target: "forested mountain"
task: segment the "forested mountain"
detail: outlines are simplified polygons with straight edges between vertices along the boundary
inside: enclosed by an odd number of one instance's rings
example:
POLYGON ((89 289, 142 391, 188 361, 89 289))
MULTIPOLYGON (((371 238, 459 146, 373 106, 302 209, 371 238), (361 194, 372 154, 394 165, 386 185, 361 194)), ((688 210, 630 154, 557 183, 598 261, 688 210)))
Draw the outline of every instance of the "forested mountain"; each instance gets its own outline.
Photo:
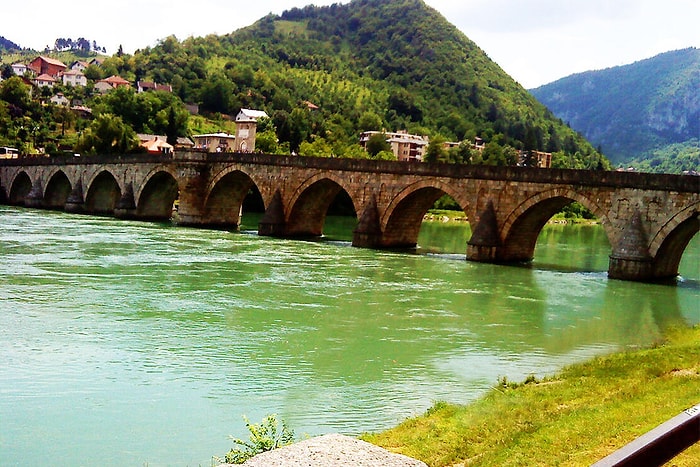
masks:
POLYGON ((0 36, 0 51, 17 51, 21 50, 21 47, 17 44, 9 40, 2 36, 0 36))
POLYGON ((603 152, 615 163, 631 164, 646 170, 678 172, 685 170, 700 170, 700 49, 690 48, 662 54, 628 65, 573 75, 530 91, 556 115, 585 136, 595 145, 602 147, 603 152))
POLYGON ((116 55, 103 63, 105 74, 117 73, 130 80, 143 79, 172 84, 174 92, 185 102, 199 103, 203 112, 234 114, 241 107, 264 109, 272 118, 279 138, 295 150, 304 141, 321 141, 339 153, 343 146, 357 141, 358 133, 363 130, 406 130, 456 141, 481 137, 495 146, 561 152, 561 157, 555 157, 555 164, 573 163, 576 167, 603 168, 609 165, 589 143, 556 118, 440 14, 420 0, 356 0, 347 4, 289 10, 280 16, 268 15, 251 26, 226 35, 187 39, 183 43, 171 36, 156 46, 138 51, 133 55, 116 55))

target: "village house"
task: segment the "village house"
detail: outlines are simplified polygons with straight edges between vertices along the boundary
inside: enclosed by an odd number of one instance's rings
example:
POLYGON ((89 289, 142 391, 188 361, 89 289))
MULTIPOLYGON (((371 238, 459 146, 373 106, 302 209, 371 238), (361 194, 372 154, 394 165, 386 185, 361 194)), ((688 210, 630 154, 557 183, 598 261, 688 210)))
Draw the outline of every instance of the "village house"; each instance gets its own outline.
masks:
POLYGON ((537 162, 536 167, 543 168, 551 168, 552 154, 547 152, 537 151, 531 150, 533 151, 521 151, 519 155, 519 162, 521 166, 528 157, 532 157, 536 158, 537 162))
POLYGON ((50 102, 56 105, 63 106, 67 106, 71 103, 70 102, 68 98, 66 98, 64 94, 60 92, 50 98, 50 102))
POLYGON ((28 69, 27 66, 21 63, 16 63, 12 65, 11 66, 14 74, 18 76, 23 76, 27 73, 28 69))
POLYGON ((402 161, 422 161, 426 149, 430 139, 426 137, 410 134, 406 130, 396 132, 389 132, 369 131, 363 132, 360 136, 360 145, 366 149, 367 143, 372 135, 377 134, 381 134, 385 135, 387 141, 390 145, 392 153, 396 156, 397 160, 402 161))
MULTIPOLYGON (((174 146, 174 150, 181 149, 185 149, 185 150, 194 148, 195 144, 190 138, 186 137, 177 137, 176 143, 174 146)), ((167 136, 162 135, 142 134, 137 134, 142 146, 146 143, 155 139, 165 142, 167 142, 167 136)))
POLYGON ((172 85, 160 84, 153 82, 141 81, 137 81, 137 93, 141 93, 149 91, 159 91, 172 92, 172 85))
POLYGON ((42 74, 31 81, 38 87, 47 87, 52 88, 56 81, 56 79, 48 74, 42 74))
POLYGON ((95 89, 102 93, 105 93, 122 86, 129 87, 130 83, 126 80, 116 75, 113 75, 105 79, 100 80, 95 83, 95 89))
POLYGON ((245 109, 241 109, 235 119, 236 128, 235 145, 235 150, 241 152, 251 152, 255 150, 255 145, 257 126, 257 121, 261 118, 269 117, 264 111, 245 109))
POLYGON ((72 70, 76 71, 81 72, 81 73, 85 71, 89 65, 89 63, 85 61, 75 61, 68 67, 72 70))
POLYGON ((64 85, 77 86, 87 86, 87 79, 85 75, 80 71, 71 69, 61 74, 61 78, 64 85))
POLYGON ((37 76, 45 74, 55 78, 59 76, 59 74, 66 70, 67 66, 65 64, 58 60, 43 56, 39 56, 33 60, 28 64, 27 68, 35 73, 37 76))
POLYGON ((149 154, 165 154, 165 155, 173 153, 174 147, 165 140, 157 136, 153 136, 152 139, 146 141, 141 143, 141 147, 145 148, 149 154))
POLYGON ((230 152, 234 150, 235 136, 224 132, 218 133, 193 135, 195 149, 202 149, 211 152, 230 152))

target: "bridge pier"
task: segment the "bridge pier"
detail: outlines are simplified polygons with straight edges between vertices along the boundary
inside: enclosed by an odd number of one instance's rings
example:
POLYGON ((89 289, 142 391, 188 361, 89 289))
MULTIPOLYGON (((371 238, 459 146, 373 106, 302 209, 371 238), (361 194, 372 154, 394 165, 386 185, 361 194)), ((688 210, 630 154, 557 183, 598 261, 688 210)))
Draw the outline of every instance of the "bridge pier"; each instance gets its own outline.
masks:
POLYGON ((130 182, 126 187, 115 207, 114 212, 114 217, 121 219, 136 219, 136 205, 133 192, 133 187, 130 182))
POLYGON ((494 263, 498 261, 498 255, 500 244, 501 245, 495 210, 493 203, 490 199, 487 206, 479 217, 467 246, 467 258, 469 261, 494 263))
POLYGON ((40 179, 37 179, 33 185, 30 191, 26 196, 24 200, 24 206, 31 208, 42 208, 44 205, 44 199, 42 185, 40 179))
POLYGON ((614 279, 619 279, 635 281, 648 281, 654 279, 653 260, 648 248, 648 237, 644 227, 640 211, 635 210, 628 225, 623 230, 619 240, 615 246, 610 257, 608 276, 614 279))
POLYGON ((373 195, 368 203, 359 219, 358 224, 353 232, 353 239, 352 244, 354 247, 367 248, 379 248, 382 244, 383 236, 380 225, 379 218, 379 213, 375 196, 373 195))
POLYGON ((82 180, 78 179, 70 193, 67 198, 64 206, 64 210, 69 213, 82 213, 85 207, 83 195, 82 180))
POLYGON ((280 191, 278 189, 274 194, 272 199, 263 216, 260 220, 258 226, 258 233, 260 236, 283 237, 287 234, 287 230, 284 212, 284 208, 280 191))

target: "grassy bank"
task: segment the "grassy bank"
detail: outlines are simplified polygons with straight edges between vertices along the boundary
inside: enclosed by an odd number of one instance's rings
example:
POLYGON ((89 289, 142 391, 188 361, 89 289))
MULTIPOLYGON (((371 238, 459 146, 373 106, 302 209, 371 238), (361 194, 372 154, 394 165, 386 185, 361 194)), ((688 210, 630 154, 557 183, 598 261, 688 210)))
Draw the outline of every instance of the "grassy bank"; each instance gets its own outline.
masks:
MULTIPOLYGON (((568 367, 558 375, 538 381, 531 378, 520 384, 510 383, 504 378, 483 398, 467 406, 438 403, 423 416, 408 420, 397 427, 382 433, 364 435, 363 439, 393 451, 422 460, 431 466, 574 465, 589 465, 690 407, 700 403, 700 325, 691 329, 675 330, 668 333, 667 340, 648 349, 632 351, 596 358, 589 362, 568 367)), ((700 442, 672 461, 673 466, 700 466, 700 442)))

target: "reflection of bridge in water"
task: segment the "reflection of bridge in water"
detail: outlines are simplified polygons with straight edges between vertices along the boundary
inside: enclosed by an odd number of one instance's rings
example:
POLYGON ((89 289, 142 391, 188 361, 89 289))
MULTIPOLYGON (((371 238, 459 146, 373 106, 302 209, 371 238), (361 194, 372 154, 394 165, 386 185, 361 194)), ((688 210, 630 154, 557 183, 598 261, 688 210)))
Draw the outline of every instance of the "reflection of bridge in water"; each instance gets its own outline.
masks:
POLYGON ((439 197, 447 193, 463 208, 472 224, 473 234, 466 247, 469 260, 498 263, 528 261, 533 257, 537 237, 548 219, 572 201, 581 203, 599 218, 612 247, 608 274, 614 278, 645 281, 675 277, 684 250, 700 227, 700 177, 616 172, 425 164, 345 159, 326 159, 246 154, 212 154, 186 151, 173 157, 140 155, 0 160, 0 201, 8 204, 135 219, 170 220, 173 203, 178 199, 180 223, 184 225, 235 229, 239 224, 244 200, 251 192, 259 194, 266 211, 259 224, 259 234, 282 237, 320 237, 328 209, 338 194, 346 192, 360 218, 353 236, 353 246, 376 248, 415 247, 423 216, 439 197))

